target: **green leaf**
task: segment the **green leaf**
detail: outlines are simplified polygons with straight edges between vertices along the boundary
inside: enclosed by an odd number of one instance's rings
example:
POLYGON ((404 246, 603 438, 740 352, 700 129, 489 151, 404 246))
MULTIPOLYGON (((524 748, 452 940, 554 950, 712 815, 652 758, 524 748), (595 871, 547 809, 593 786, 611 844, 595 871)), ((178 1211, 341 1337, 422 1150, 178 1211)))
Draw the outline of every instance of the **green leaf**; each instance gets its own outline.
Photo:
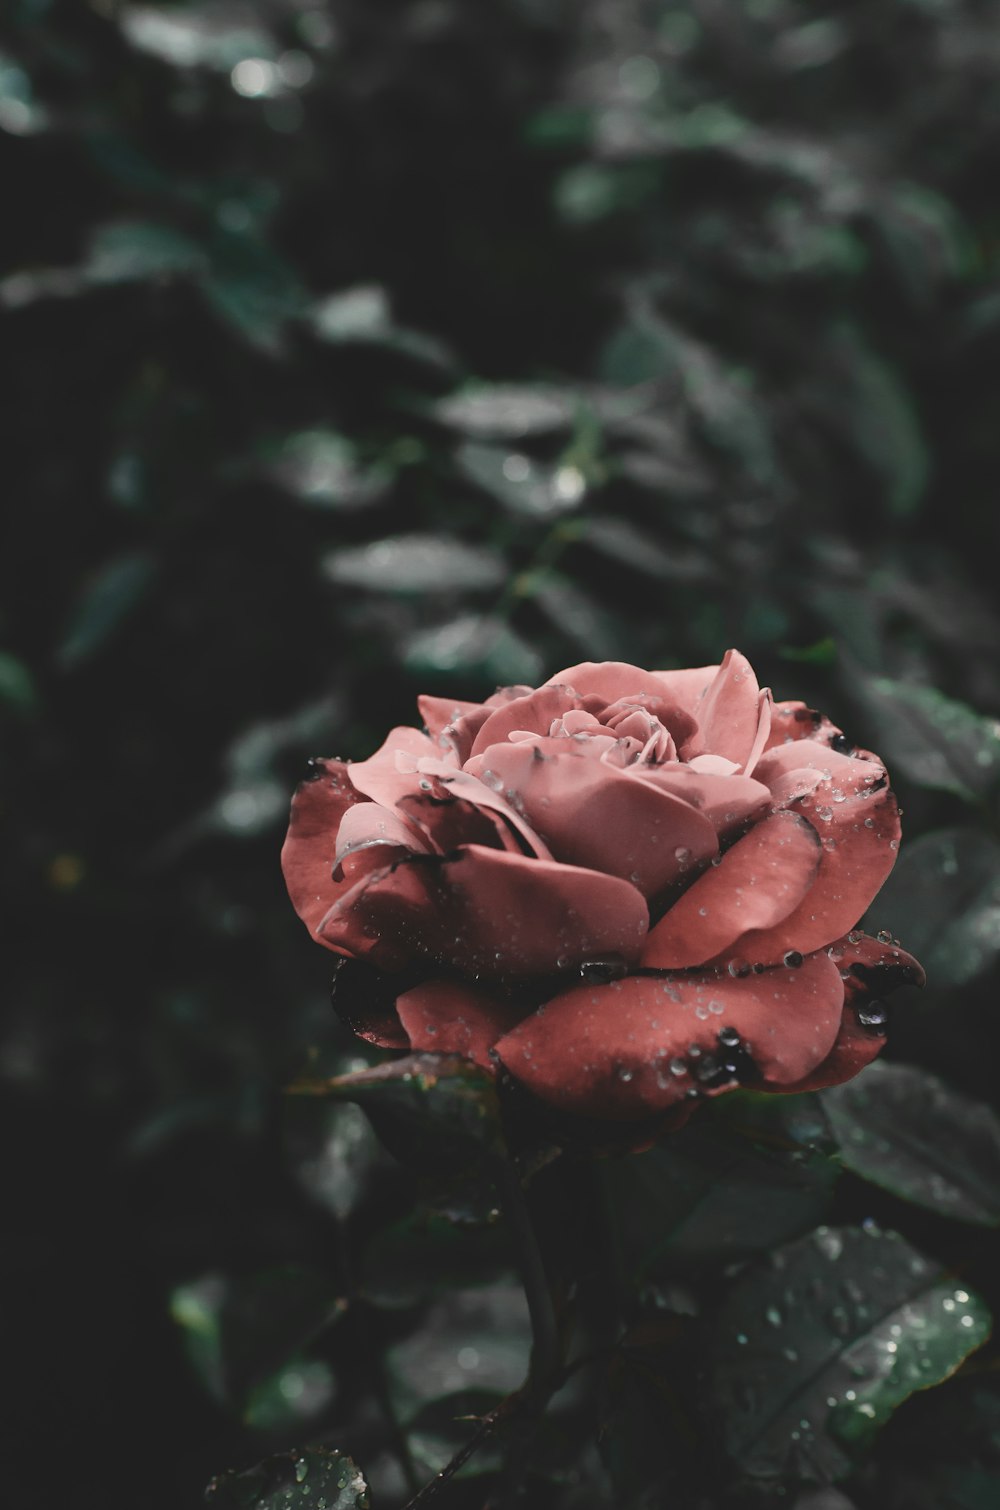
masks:
POLYGON ((128 42, 137 49, 152 55, 177 68, 200 66, 227 73, 245 58, 270 59, 275 55, 275 41, 269 32, 251 19, 226 6, 191 6, 178 9, 146 5, 129 5, 121 8, 119 24, 128 42))
POLYGON ((924 965, 931 988, 963 985, 986 971, 1000 952, 1000 847, 992 838, 973 829, 938 830, 903 845, 898 862, 873 907, 872 918, 877 927, 899 936, 924 965))
POLYGON ((30 714, 37 706, 37 692, 34 681, 27 667, 16 657, 6 652, 0 651, 0 702, 21 715, 30 714))
POLYGON ((850 1469, 852 1449, 860 1447, 906 1398, 947 1378, 989 1335, 992 1318, 981 1299, 948 1277, 895 1233, 882 1233, 871 1223, 862 1228, 818 1228, 810 1236, 777 1251, 738 1278, 718 1312, 707 1395, 719 1418, 725 1450, 747 1474, 760 1478, 834 1479, 850 1469))
POLYGON ((731 1129, 696 1124, 673 1134, 651 1150, 624 1160, 615 1172, 612 1193, 620 1239, 631 1268, 643 1277, 680 1265, 729 1260, 762 1251, 812 1226, 825 1210, 837 1169, 834 1161, 818 1153, 766 1149, 733 1135, 731 1129))
POLYGON ((485 591, 500 588, 506 579, 508 568, 502 556, 487 548, 466 544, 447 535, 415 534, 396 536, 337 551, 325 557, 323 563, 324 574, 337 585, 395 594, 423 594, 485 591))
POLYGON ((325 1510, 369 1510, 370 1500, 363 1475, 351 1458, 339 1451, 320 1446, 314 1446, 299 1450, 295 1449, 273 1456, 245 1472, 228 1471, 212 1479, 205 1492, 206 1502, 217 1510, 318 1510, 325 1505, 325 1510))
POLYGON ((881 477, 890 514, 902 517, 912 514, 924 496, 930 461, 917 412, 908 389, 889 364, 869 346, 859 330, 844 325, 835 333, 831 357, 836 392, 825 396, 824 408, 840 407, 841 426, 848 441, 857 448, 874 473, 881 477))
POLYGON ((143 221, 119 221, 100 226, 92 234, 84 267, 85 276, 93 283, 110 283, 157 278, 197 271, 204 265, 204 253, 194 241, 168 226, 143 221))
POLYGON ((920 786, 949 791, 971 802, 988 791, 1000 774, 1000 721, 980 714, 931 687, 854 672, 848 688, 864 708, 878 737, 878 752, 920 786))
POLYGON ((1000 1119, 989 1107, 959 1094, 929 1072, 917 1067, 876 1061, 854 1080, 821 1092, 824 1110, 840 1144, 843 1164, 866 1180, 944 1216, 992 1227, 1000 1225, 1000 1119))
POLYGON ((292 1094, 326 1097, 355 1103, 362 1107, 385 1146, 404 1163, 435 1169, 464 1168, 503 1150, 495 1086, 491 1077, 464 1059, 446 1055, 414 1054, 326 1080, 303 1080, 289 1088, 292 1094))
POLYGON ((56 654, 58 663, 65 669, 71 669, 95 655, 138 605, 145 595, 154 574, 154 562, 146 552, 133 552, 118 557, 103 567, 84 590, 71 615, 69 623, 56 654))

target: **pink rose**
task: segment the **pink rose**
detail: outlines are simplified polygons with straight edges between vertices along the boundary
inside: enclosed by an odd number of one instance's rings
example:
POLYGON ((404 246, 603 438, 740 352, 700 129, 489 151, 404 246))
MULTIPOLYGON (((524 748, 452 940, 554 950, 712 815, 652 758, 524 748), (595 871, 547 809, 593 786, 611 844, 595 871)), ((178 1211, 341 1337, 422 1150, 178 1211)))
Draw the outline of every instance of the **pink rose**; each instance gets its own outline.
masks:
POLYGON ((851 1078, 885 1043, 885 1012, 872 997, 924 978, 919 964, 895 944, 854 930, 894 864, 900 831, 897 806, 881 763, 799 702, 774 704, 739 651, 729 651, 720 666, 651 673, 623 663, 588 663, 568 668, 539 688, 505 687, 480 704, 421 697, 427 731, 397 727, 373 756, 359 762, 319 761, 295 797, 282 863, 293 904, 315 938, 339 955, 371 965, 392 984, 353 1016, 355 1031, 386 1047, 458 1054, 492 1070, 498 1066, 545 1103, 589 1118, 679 1120, 701 1097, 743 1084, 778 1093, 816 1088, 851 1078))

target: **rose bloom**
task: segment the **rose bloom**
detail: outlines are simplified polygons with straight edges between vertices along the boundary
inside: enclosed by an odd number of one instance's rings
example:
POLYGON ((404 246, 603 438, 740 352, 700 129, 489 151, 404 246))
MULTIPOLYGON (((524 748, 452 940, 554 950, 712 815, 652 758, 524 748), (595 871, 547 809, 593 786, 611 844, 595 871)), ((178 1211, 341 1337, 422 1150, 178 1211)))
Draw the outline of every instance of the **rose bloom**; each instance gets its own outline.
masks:
POLYGON ((363 761, 318 760, 295 796, 282 862, 291 899, 314 938, 341 957, 374 967, 349 1012, 360 1036, 388 1048, 458 1054, 515 1082, 551 1108, 589 1118, 680 1122, 702 1097, 738 1086, 788 1093, 835 1084, 855 1075, 885 1043, 886 1011, 876 996, 924 978, 919 964, 884 934, 872 939, 855 928, 893 866, 900 833, 898 809, 881 762, 800 702, 774 703, 740 652, 730 650, 719 666, 651 673, 624 663, 585 663, 561 671, 540 688, 503 687, 481 704, 424 696, 418 702, 426 728, 396 727, 375 754, 363 761))

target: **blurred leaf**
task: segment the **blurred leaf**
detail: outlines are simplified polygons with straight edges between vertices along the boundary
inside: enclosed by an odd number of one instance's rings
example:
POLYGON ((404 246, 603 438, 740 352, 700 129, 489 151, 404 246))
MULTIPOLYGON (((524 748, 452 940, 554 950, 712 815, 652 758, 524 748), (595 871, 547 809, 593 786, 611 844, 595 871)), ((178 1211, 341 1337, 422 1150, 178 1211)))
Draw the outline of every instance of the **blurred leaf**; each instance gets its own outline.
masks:
POLYGON ((597 551, 645 575, 668 581, 703 581, 712 575, 711 563, 704 554, 687 546, 677 546, 670 550, 656 539, 624 518, 591 515, 586 522, 583 539, 597 551))
POLYGON ((43 129, 48 123, 48 114, 35 99, 31 81, 27 73, 13 57, 0 51, 0 130, 14 136, 27 136, 43 129))
POLYGON ((435 416, 448 426, 485 439, 512 439, 571 428, 580 400, 574 390, 552 386, 522 386, 511 384, 495 384, 468 388, 439 401, 434 408, 435 416))
POLYGON ((270 33, 257 23, 250 11, 223 0, 201 0, 201 4, 170 8, 139 5, 122 6, 118 13, 118 22, 127 40, 137 49, 148 53, 177 68, 200 66, 226 72, 247 58, 268 59, 275 55, 275 43, 270 33))
POLYGON ((17 658, 9 653, 0 651, 0 702, 19 714, 30 714, 37 706, 37 690, 29 669, 17 658))
POLYGON ((433 1168, 463 1167, 498 1154, 503 1148, 493 1078, 464 1059, 443 1055, 414 1054, 326 1080, 302 1080, 290 1088, 291 1093, 354 1102, 363 1108, 384 1145, 403 1162, 433 1168))
POLYGON ((298 1182, 311 1198, 342 1220, 349 1216, 370 1188, 374 1172, 380 1161, 381 1149, 369 1122, 358 1106, 290 1096, 286 1101, 283 1117, 284 1140, 298 1182))
POLYGON ((281 351, 285 322, 301 315, 306 306, 306 294, 295 272, 263 241, 254 235, 233 231, 217 230, 209 247, 210 265, 199 281, 207 302, 238 334, 260 350, 273 355, 281 351))
POLYGON ((101 225, 92 233, 83 270, 92 283, 109 283, 162 277, 169 274, 188 273, 200 270, 204 264, 204 253, 194 241, 169 226, 140 221, 119 221, 101 225))
POLYGON ((856 672, 849 677, 848 688, 869 716, 878 739, 878 750, 918 785, 948 791, 971 802, 991 788, 1000 772, 1000 724, 931 687, 856 672))
POLYGON ((507 577, 507 566, 502 556, 486 547, 469 545, 448 535, 397 535, 328 554, 323 561, 324 574, 336 584, 386 593, 416 594, 472 592, 499 588, 507 577))
POLYGON ((69 623, 56 653, 57 662, 65 669, 72 669, 96 654, 142 601, 153 578, 155 568, 152 557, 142 550, 120 555, 104 566, 85 588, 70 616, 69 623))
POLYGON ((512 1270, 513 1262, 505 1227, 499 1222, 477 1227, 457 1226, 441 1217, 423 1215, 409 1218, 377 1232, 367 1245, 361 1267, 364 1294, 377 1304, 396 1307, 412 1305, 444 1290, 491 1283, 512 1270))
MULTIPOLYGON (((858 449, 874 472, 882 478, 886 493, 886 504, 891 514, 902 517, 913 513, 923 497, 930 466, 926 445, 912 396, 889 364, 871 348, 859 330, 842 326, 834 335, 832 359, 839 371, 837 399, 842 411, 841 424, 846 440, 858 449)), ((831 410, 834 406, 826 399, 823 406, 831 410)))
POLYGON ((351 1458, 339 1451, 320 1446, 295 1449, 269 1458, 250 1470, 239 1472, 231 1470, 214 1478, 206 1488, 205 1501, 219 1510, 318 1510, 325 1504, 326 1510, 369 1510, 370 1501, 364 1477, 351 1458))
POLYGON ((171 1314, 183 1331, 188 1354, 206 1388, 217 1399, 248 1420, 247 1412, 273 1420, 283 1399, 283 1423, 302 1419, 305 1407, 323 1408, 331 1395, 328 1371, 318 1378, 314 1369, 297 1361, 299 1353, 338 1317, 344 1308, 325 1273, 299 1265, 288 1265, 235 1279, 214 1273, 176 1288, 171 1298, 171 1314))
POLYGON ((825 1210, 837 1169, 834 1161, 821 1155, 767 1149, 733 1137, 726 1128, 693 1126, 672 1134, 653 1149, 623 1160, 615 1172, 613 1194, 617 1227, 631 1268, 643 1275, 654 1275, 682 1264, 727 1261, 766 1249, 810 1227, 825 1210))
POLYGON ((396 1408, 406 1417, 428 1401, 470 1390, 487 1391, 499 1398, 518 1388, 526 1378, 531 1347, 531 1332, 527 1303, 519 1284, 501 1283, 468 1289, 457 1288, 433 1301, 413 1335, 389 1347, 387 1354, 390 1384, 396 1408))
POLYGON ((288 492, 308 504, 345 510, 364 508, 384 496, 390 480, 386 470, 366 469, 359 465, 356 447, 349 438, 333 430, 316 429, 296 432, 286 437, 268 469, 275 481, 288 492))
POLYGON ((987 1226, 1000 1226, 1000 1118, 987 1106, 965 1097, 922 1068, 877 1060, 855 1079, 821 1092, 823 1107, 840 1145, 843 1164, 862 1178, 943 1216, 987 1226))
POLYGON ((458 448, 455 459, 460 471, 470 480, 515 514, 543 519, 573 510, 578 506, 586 491, 586 481, 576 468, 542 465, 524 454, 476 442, 465 442, 458 448))
POLYGON ((931 988, 964 985, 988 968, 1000 952, 1000 846, 987 835, 970 829, 948 829, 925 835, 903 844, 898 862, 874 904, 872 915, 878 926, 900 937, 926 968, 931 988))
POLYGON ((393 322, 388 294, 383 285, 364 284, 330 295, 314 304, 309 313, 309 322, 315 335, 326 343, 336 345, 365 344, 380 346, 422 363, 447 370, 455 365, 455 356, 445 343, 427 333, 402 327, 393 322))
POLYGON ((569 578, 546 571, 535 577, 522 578, 519 584, 519 594, 534 603, 559 632, 579 647, 589 660, 619 659, 624 649, 624 635, 619 633, 614 622, 598 602, 569 578))
POLYGON ((963 277, 974 264, 974 254, 970 235, 955 206, 938 193, 924 185, 904 182, 893 185, 888 193, 875 196, 871 212, 892 259, 899 280, 915 301, 926 302, 932 296, 935 284, 943 279, 963 277))
POLYGON ((708 1396, 719 1415, 726 1451, 753 1478, 793 1477, 823 1482, 847 1472, 851 1461, 845 1446, 861 1447, 907 1396, 945 1380, 990 1333, 990 1315, 981 1301, 965 1289, 954 1287, 937 1268, 895 1233, 881 1233, 871 1224, 864 1228, 822 1228, 755 1265, 736 1281, 718 1312, 708 1396))
POLYGON ((402 651, 404 663, 412 673, 431 677, 452 678, 457 672, 496 685, 535 685, 543 678, 542 656, 501 618, 481 615, 463 615, 439 625, 406 636, 402 651))

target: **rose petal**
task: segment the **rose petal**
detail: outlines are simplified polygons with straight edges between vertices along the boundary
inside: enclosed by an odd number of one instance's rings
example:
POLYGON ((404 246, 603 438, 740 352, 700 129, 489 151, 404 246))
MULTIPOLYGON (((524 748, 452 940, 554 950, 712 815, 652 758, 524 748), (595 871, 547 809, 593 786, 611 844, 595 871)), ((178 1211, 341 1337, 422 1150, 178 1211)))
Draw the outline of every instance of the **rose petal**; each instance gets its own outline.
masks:
POLYGON ((383 975, 361 962, 342 956, 336 960, 331 1000, 336 1014, 349 1030, 366 1041, 383 1048, 402 1049, 409 1047, 409 1039, 398 1018, 395 1003, 400 987, 399 979, 383 975))
POLYGON ((813 794, 797 798, 789 808, 804 815, 820 835, 823 851, 820 867, 809 893, 797 909, 775 927, 745 936, 740 946, 748 959, 765 964, 776 961, 792 948, 805 954, 830 943, 853 927, 867 909, 894 865, 901 830, 895 798, 884 785, 885 772, 877 763, 839 754, 807 740, 766 754, 758 766, 758 774, 773 780, 775 768, 801 754, 803 768, 814 770, 820 760, 824 764, 813 794))
POLYGON ((392 730, 380 748, 368 759, 348 763, 347 770, 352 784, 358 792, 387 807, 394 806, 397 798, 414 787, 414 777, 404 769, 407 764, 411 767, 420 756, 440 756, 440 751, 430 738, 414 727, 400 726, 392 730), (404 755, 403 770, 396 758, 404 755))
MULTIPOLYGON (((346 889, 344 881, 333 881, 332 872, 336 862, 337 834, 343 818, 356 805, 368 806, 351 785, 346 764, 334 759, 313 762, 316 775, 299 786, 293 799, 288 833, 281 854, 281 862, 288 892, 297 913, 312 933, 317 936, 317 928, 339 894, 346 889)), ((320 938, 330 949, 336 946, 320 938)))
POLYGON ((769 720, 771 706, 762 700, 756 677, 748 661, 738 651, 728 650, 696 713, 700 727, 682 747, 682 756, 686 759, 705 752, 734 760, 742 769, 747 763, 756 745, 762 721, 769 720))
POLYGON ((380 970, 399 971, 418 958, 433 955, 434 944, 439 936, 440 920, 445 904, 438 873, 445 860, 440 856, 405 856, 359 877, 352 885, 345 885, 315 928, 315 935, 329 948, 355 959, 364 960, 380 970))
MULTIPOLYGON (((346 862, 360 851, 371 852, 377 865, 384 865, 397 857, 397 853, 389 854, 390 849, 401 854, 409 852, 433 852, 433 847, 413 824, 396 811, 371 801, 359 803, 347 810, 341 820, 336 839, 336 862, 350 879, 358 874, 346 862)), ((366 864, 364 870, 372 868, 370 864, 366 864)))
POLYGON ((399 798, 398 809, 413 821, 427 837, 427 847, 441 853, 448 853, 464 845, 473 844, 508 849, 516 853, 524 852, 513 830, 500 813, 455 797, 444 783, 436 783, 436 790, 430 793, 418 791, 399 798))
POLYGON ((620 954, 627 963, 636 960, 648 928, 648 909, 640 893, 628 882, 587 869, 470 845, 443 864, 448 898, 447 918, 440 917, 439 958, 466 974, 486 973, 524 977, 578 967, 585 959, 620 954))
POLYGON ((818 834, 804 818, 782 811, 767 817, 736 843, 680 896, 650 933, 642 954, 643 966, 674 969, 700 965, 730 949, 749 930, 767 928, 784 919, 806 896, 817 872, 822 853, 818 834))
POLYGON ((661 671, 655 671, 651 673, 667 697, 694 718, 696 722, 700 720, 703 699, 720 668, 717 664, 703 667, 661 671))
POLYGON ((643 694, 651 698, 664 698, 664 683, 659 675, 624 662, 609 661, 580 663, 563 670, 548 679, 546 686, 561 685, 581 695, 594 694, 608 703, 643 694))
POLYGON ((523 840, 528 851, 541 858, 551 859, 551 854, 544 842, 515 807, 496 789, 504 783, 498 781, 496 787, 468 772, 456 770, 444 763, 425 757, 418 762, 418 775, 423 778, 436 778, 444 788, 455 796, 476 806, 500 815, 523 840))
POLYGON ((838 941, 830 950, 830 957, 840 965, 842 975, 847 972, 845 983, 845 1003, 840 1029, 829 1055, 807 1076, 800 1081, 778 1088, 783 1091, 793 1093, 819 1089, 851 1079, 880 1053, 885 1044, 885 1033, 862 1022, 856 1009, 876 997, 882 997, 905 985, 922 986, 926 976, 919 962, 897 945, 883 943, 866 935, 854 933, 838 941))
POLYGON ((492 745, 505 744, 513 732, 528 731, 547 736, 552 723, 572 711, 580 709, 590 712, 602 709, 604 705, 602 698, 582 698, 572 689, 565 686, 547 685, 525 696, 513 699, 493 711, 478 730, 470 752, 471 757, 478 756, 492 745))
POLYGON ((768 787, 757 779, 739 775, 720 775, 697 770, 679 762, 661 766, 634 765, 629 769, 635 778, 651 784, 658 790, 677 797, 693 806, 711 823, 720 837, 724 838, 737 831, 769 806, 771 797, 768 787))
POLYGON ((482 708, 481 704, 421 694, 417 699, 418 709, 430 736, 436 740, 448 725, 453 724, 461 718, 476 714, 482 708))
POLYGON ((809 739, 829 746, 830 742, 842 733, 828 718, 799 701, 775 702, 772 709, 770 728, 765 748, 769 750, 791 742, 809 739))
POLYGON ((523 1014, 514 1005, 470 984, 445 980, 431 980, 404 993, 396 1000, 396 1009, 411 1046, 416 1051, 458 1054, 492 1071, 495 1066, 488 1053, 498 1039, 515 1026, 523 1014))
POLYGON ((713 972, 659 978, 634 976, 597 987, 581 986, 558 997, 527 1018, 497 1043, 495 1052, 508 1071, 536 1095, 560 1107, 586 1115, 633 1119, 663 1111, 684 1098, 696 1081, 700 1058, 719 1053, 718 1034, 723 1027, 736 1029, 763 1083, 769 1086, 798 1082, 828 1055, 838 1033, 844 989, 837 966, 824 954, 811 956, 797 969, 779 969, 739 978, 713 972))
POLYGON ((483 755, 499 783, 559 860, 631 881, 647 898, 654 897, 693 865, 715 856, 719 847, 714 826, 690 804, 633 775, 633 766, 623 770, 601 759, 603 738, 567 739, 559 737, 490 747, 483 755))

